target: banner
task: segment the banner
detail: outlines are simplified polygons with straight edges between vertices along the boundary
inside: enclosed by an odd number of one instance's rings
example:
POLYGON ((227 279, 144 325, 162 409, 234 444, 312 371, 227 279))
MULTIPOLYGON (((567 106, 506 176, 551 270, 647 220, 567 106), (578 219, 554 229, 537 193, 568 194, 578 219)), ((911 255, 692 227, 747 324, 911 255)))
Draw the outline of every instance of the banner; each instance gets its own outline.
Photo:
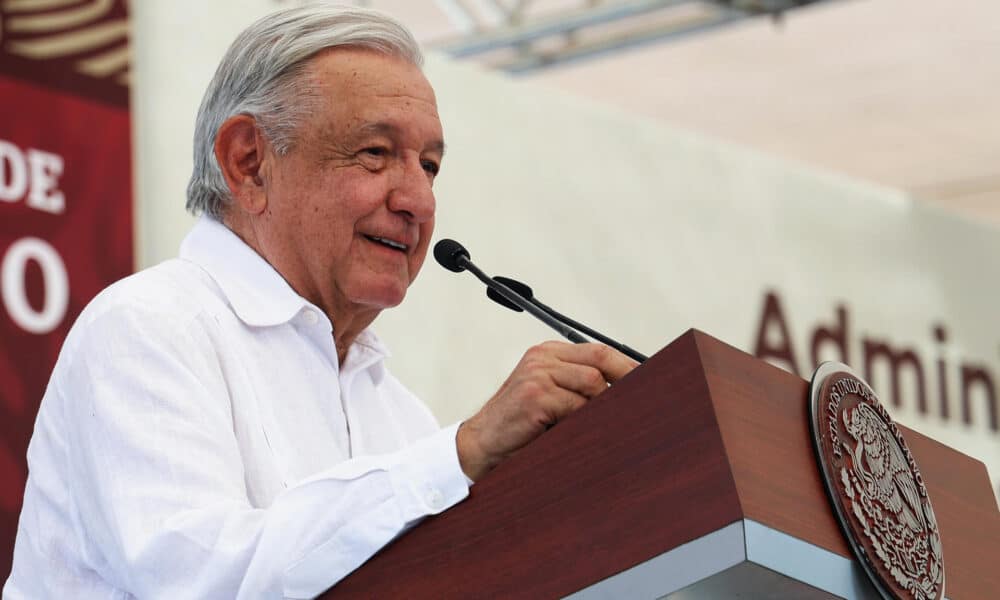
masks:
POLYGON ((105 286, 133 271, 128 22, 125 0, 96 0, 72 3, 43 0, 0 0, 0 313, 0 412, 0 574, 5 580, 9 570, 27 469, 25 454, 39 403, 66 333, 83 307, 105 286))

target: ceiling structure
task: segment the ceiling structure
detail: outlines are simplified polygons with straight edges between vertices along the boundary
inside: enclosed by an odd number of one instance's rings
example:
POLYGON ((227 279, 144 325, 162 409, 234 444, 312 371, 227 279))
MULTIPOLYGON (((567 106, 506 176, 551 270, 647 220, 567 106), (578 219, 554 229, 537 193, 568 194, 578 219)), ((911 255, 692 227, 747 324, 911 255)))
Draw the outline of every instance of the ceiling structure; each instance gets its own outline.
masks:
POLYGON ((484 61, 492 68, 510 73, 524 73, 586 60, 647 44, 677 40, 685 36, 701 33, 756 16, 765 15, 778 19, 790 10, 817 0, 628 0, 610 1, 578 0, 571 2, 519 0, 504 3, 499 0, 487 0, 473 3, 466 0, 436 0, 437 6, 446 12, 459 33, 432 43, 432 47, 456 58, 476 58, 484 61))
POLYGON ((955 0, 945 3, 904 0, 832 0, 821 2, 774 0, 371 0, 355 2, 390 12, 408 24, 424 46, 433 49, 666 122, 822 168, 908 191, 916 198, 940 204, 976 220, 1000 227, 1000 7, 994 0, 955 0))

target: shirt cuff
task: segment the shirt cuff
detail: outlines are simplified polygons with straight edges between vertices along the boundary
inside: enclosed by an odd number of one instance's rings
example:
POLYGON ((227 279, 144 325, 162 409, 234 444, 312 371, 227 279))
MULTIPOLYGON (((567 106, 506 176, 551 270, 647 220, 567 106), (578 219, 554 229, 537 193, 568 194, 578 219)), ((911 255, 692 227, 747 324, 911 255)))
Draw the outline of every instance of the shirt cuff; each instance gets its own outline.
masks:
POLYGON ((440 513, 467 497, 470 483, 459 463, 456 442, 458 423, 418 441, 401 452, 402 460, 389 470, 394 491, 401 500, 402 517, 407 524, 426 516, 440 513))

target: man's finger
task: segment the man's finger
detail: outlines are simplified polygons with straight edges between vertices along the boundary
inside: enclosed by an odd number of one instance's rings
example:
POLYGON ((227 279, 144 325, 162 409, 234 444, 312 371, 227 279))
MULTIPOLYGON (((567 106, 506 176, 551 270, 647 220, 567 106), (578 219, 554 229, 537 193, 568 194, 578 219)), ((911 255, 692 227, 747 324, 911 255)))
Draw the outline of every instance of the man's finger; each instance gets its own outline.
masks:
POLYGON ((599 370, 609 383, 614 383, 640 364, 609 346, 595 343, 575 344, 569 344, 558 342, 551 342, 552 346, 544 345, 557 358, 563 361, 593 367, 599 370))
POLYGON ((571 362, 561 361, 548 372, 557 387, 577 393, 589 399, 606 390, 608 386, 608 382, 602 371, 595 367, 571 362))

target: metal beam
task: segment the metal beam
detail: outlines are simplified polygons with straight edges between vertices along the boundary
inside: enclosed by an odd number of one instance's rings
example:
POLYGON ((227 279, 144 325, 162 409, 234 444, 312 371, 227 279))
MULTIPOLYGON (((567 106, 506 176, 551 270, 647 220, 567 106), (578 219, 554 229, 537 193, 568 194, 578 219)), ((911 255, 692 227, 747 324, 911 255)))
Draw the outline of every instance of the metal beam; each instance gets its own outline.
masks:
POLYGON ((501 28, 447 43, 433 45, 435 48, 452 56, 461 58, 505 48, 518 46, 551 36, 568 34, 576 30, 645 14, 666 8, 696 1, 698 0, 630 0, 630 1, 611 3, 564 13, 546 19, 501 28))
MULTIPOLYGON (((620 0, 616 1, 580 0, 578 8, 531 20, 525 13, 530 0, 516 0, 512 5, 498 0, 475 0, 480 8, 488 4, 495 11, 506 11, 506 16, 499 25, 480 24, 476 31, 469 31, 468 23, 461 38, 430 44, 433 48, 457 58, 465 58, 501 50, 514 51, 515 56, 486 62, 494 68, 516 73, 572 62, 642 45, 671 40, 706 31, 748 18, 765 15, 780 19, 782 12, 828 0, 620 0), (708 16, 691 17, 687 7, 694 8, 708 16), (604 27, 618 23, 619 27, 604 27)), ((439 5, 463 6, 467 17, 474 19, 471 9, 463 3, 474 0, 437 0, 439 5)))
POLYGON ((491 68, 517 74, 593 58, 601 55, 660 42, 675 40, 690 35, 707 31, 749 18, 746 12, 730 9, 722 9, 708 18, 687 21, 640 31, 634 31, 585 44, 569 44, 563 49, 542 53, 525 53, 512 60, 490 63, 491 68))

